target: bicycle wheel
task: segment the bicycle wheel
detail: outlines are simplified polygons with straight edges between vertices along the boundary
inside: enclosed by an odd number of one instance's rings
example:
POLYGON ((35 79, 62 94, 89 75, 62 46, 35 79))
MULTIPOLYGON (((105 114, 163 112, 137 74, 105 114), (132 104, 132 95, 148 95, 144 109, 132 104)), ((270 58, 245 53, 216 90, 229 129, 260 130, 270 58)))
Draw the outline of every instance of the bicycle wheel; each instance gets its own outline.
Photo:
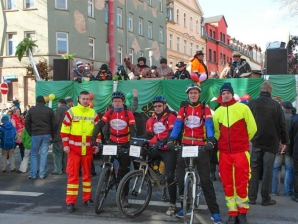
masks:
POLYGON ((193 193, 194 187, 194 183, 193 178, 191 173, 186 179, 184 185, 184 192, 183 201, 184 223, 187 224, 192 224, 193 220, 194 201, 193 193))
POLYGON ((129 217, 133 217, 139 215, 145 210, 149 203, 151 198, 152 191, 152 187, 151 182, 148 176, 144 174, 143 170, 136 170, 130 172, 123 177, 118 186, 116 197, 116 202, 119 209, 123 214, 129 217), (125 187, 126 189, 128 185, 128 194, 126 197, 125 191, 125 187), (129 206, 127 206, 127 201, 128 199, 129 206))
POLYGON ((198 209, 199 207, 200 201, 200 197, 202 194, 202 190, 199 176, 196 172, 196 191, 195 204, 194 202, 195 209, 198 209))
POLYGON ((99 179, 97 187, 95 199, 94 204, 94 209, 96 214, 99 214, 102 210, 103 209, 106 198, 109 191, 109 184, 110 168, 108 167, 106 167, 102 169, 99 179))

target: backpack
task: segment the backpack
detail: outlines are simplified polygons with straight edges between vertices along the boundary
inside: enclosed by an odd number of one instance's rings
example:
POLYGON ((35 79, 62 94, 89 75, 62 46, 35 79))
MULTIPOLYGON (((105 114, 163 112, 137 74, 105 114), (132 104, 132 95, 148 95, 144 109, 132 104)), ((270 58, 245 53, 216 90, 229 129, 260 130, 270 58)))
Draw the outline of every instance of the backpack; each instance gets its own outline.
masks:
POLYGON ((4 150, 10 149, 14 149, 16 144, 15 142, 16 130, 13 126, 9 129, 6 128, 2 126, 0 127, 1 137, 1 148, 4 150))

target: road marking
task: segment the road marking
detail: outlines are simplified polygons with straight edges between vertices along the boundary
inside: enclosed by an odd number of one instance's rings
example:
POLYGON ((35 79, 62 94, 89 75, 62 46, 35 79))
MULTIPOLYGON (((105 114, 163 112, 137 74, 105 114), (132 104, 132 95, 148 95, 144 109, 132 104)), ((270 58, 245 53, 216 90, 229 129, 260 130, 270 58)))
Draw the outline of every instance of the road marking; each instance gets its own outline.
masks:
MULTIPOLYGON (((151 206, 155 206, 168 207, 169 205, 169 203, 160 201, 150 201, 149 205, 151 206)), ((129 203, 132 204, 140 204, 144 203, 144 200, 129 200, 129 203)), ((207 205, 199 205, 199 208, 197 209, 202 210, 206 210, 208 209, 207 205)), ((176 203, 176 207, 179 207, 177 208, 181 207, 181 204, 180 203, 176 203)))
POLYGON ((30 192, 14 191, 1 191, 0 189, 0 195, 6 195, 21 196, 27 196, 36 197, 44 194, 45 193, 34 192, 30 192))

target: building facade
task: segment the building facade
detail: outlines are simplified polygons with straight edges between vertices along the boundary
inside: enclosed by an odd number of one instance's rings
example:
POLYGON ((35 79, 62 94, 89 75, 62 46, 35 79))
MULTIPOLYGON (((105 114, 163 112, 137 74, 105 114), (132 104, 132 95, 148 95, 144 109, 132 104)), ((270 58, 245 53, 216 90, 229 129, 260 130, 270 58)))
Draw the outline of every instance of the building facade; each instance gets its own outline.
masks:
POLYGON ((233 51, 230 47, 230 37, 227 33, 228 26, 224 16, 220 15, 218 16, 204 18, 204 28, 207 36, 208 36, 207 40, 206 55, 207 67, 209 72, 216 72, 218 75, 222 71, 224 67, 226 62, 232 61, 232 51, 233 51))
POLYGON ((167 9, 168 13, 167 20, 167 54, 168 64, 174 69, 176 64, 181 61, 187 64, 190 58, 194 56, 195 52, 199 50, 206 52, 206 39, 202 35, 202 20, 203 12, 197 0, 167 0, 167 9))
MULTIPOLYGON (((9 82, 10 93, 7 96, 6 100, 11 101, 13 97, 17 97, 22 103, 22 106, 29 104, 35 104, 35 83, 31 78, 26 76, 26 68, 29 64, 29 60, 25 56, 20 63, 15 56, 15 50, 18 43, 27 37, 37 40, 38 47, 33 51, 35 62, 46 60, 51 65, 53 65, 53 59, 60 59, 62 54, 69 54, 76 53, 75 59, 90 63, 95 74, 99 69, 102 63, 109 64, 111 56, 110 52, 114 52, 115 62, 111 66, 111 70, 115 71, 118 65, 124 65, 123 60, 126 54, 130 56, 133 63, 137 63, 137 57, 142 56, 147 58, 148 63, 154 64, 158 63, 161 56, 166 56, 166 20, 167 14, 166 1, 159 0, 153 1, 145 1, 135 0, 131 1, 119 0, 113 1, 83 0, 53 0, 49 1, 45 0, 4 0, 0 6, 3 16, 0 20, 0 25, 4 34, 0 36, 2 45, 0 56, 0 75, 1 81, 9 82), (115 25, 112 30, 111 25, 115 25)), ((75 60, 72 65, 75 66, 75 60)))

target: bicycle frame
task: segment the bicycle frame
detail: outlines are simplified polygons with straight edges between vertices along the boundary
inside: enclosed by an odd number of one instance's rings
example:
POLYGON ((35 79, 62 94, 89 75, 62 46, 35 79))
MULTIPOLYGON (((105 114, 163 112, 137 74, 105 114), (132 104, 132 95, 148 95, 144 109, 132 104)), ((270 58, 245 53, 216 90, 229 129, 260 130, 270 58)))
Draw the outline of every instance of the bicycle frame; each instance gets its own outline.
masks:
POLYGON ((190 157, 190 162, 189 167, 186 168, 185 178, 184 179, 184 183, 185 183, 188 176, 191 175, 193 179, 192 198, 193 196, 194 200, 197 195, 196 196, 197 185, 196 170, 193 164, 194 158, 195 157, 190 157))

